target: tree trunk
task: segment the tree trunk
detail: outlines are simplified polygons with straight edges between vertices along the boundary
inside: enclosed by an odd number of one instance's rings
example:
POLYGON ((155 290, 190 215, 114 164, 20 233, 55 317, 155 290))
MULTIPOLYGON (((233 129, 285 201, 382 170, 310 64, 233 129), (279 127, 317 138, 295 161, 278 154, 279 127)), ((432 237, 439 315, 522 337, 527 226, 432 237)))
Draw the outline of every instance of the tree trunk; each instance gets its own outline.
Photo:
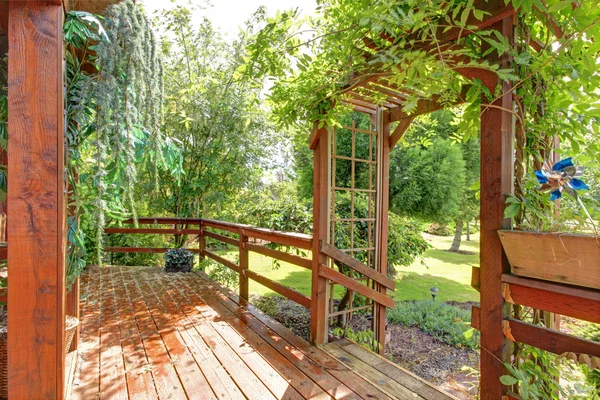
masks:
POLYGON ((462 234, 462 226, 463 222, 462 218, 459 217, 456 222, 456 227, 454 239, 451 248, 448 250, 454 252, 458 252, 460 247, 462 234))
POLYGON ((470 235, 470 223, 468 220, 466 223, 466 241, 470 241, 471 240, 470 235))

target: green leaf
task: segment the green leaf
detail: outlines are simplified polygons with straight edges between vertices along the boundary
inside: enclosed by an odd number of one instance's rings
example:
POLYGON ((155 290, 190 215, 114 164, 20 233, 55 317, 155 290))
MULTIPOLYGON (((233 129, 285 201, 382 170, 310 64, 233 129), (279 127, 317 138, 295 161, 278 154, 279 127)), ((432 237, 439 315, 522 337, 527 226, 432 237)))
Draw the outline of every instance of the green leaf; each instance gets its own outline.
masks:
POLYGON ((519 212, 521 207, 521 203, 511 203, 504 211, 504 217, 507 218, 514 218, 519 212))
POLYGON ((517 383, 518 381, 517 379, 511 376, 507 375, 504 375, 500 377, 500 380, 502 384, 507 386, 511 386, 517 383))
POLYGON ((560 1, 552 5, 548 8, 548 12, 550 13, 557 12, 567 7, 571 7, 571 1, 560 1))

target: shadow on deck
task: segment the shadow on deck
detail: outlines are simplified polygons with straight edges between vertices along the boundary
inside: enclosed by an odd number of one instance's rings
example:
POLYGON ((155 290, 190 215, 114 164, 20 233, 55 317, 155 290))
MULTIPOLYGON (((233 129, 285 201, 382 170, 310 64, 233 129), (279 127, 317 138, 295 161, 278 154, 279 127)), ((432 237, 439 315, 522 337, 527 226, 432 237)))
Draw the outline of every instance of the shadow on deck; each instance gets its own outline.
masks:
POLYGON ((237 296, 198 273, 168 274, 157 268, 109 266, 100 268, 91 266, 82 278, 81 333, 78 360, 70 395, 70 399, 187 399, 207 399, 218 398, 245 399, 361 398, 376 399, 448 399, 452 397, 377 355, 344 340, 317 348, 253 307, 241 305, 237 296))

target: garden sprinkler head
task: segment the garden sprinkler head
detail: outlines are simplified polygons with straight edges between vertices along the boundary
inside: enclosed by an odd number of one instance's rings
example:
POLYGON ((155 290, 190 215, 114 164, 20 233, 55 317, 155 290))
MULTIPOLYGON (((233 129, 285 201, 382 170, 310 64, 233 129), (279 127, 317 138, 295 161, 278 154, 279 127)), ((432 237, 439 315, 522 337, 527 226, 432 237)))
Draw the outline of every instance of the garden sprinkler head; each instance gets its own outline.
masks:
POLYGON ((432 296, 433 301, 435 301, 435 299, 439 290, 437 287, 432 287, 431 289, 430 287, 430 291, 432 296))

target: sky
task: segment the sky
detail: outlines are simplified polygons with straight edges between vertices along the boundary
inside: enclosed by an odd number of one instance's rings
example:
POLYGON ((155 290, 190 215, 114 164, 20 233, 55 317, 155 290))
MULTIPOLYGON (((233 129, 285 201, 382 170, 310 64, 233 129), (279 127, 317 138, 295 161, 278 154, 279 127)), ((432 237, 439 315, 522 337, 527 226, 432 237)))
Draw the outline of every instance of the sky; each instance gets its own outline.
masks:
MULTIPOLYGON (((195 13, 201 16, 206 16, 221 32, 233 37, 238 33, 238 27, 243 25, 253 12, 261 5, 267 7, 267 15, 271 16, 275 14, 277 10, 285 10, 298 7, 301 10, 303 15, 311 14, 315 9, 317 5, 315 0, 212 0, 209 8, 204 10, 200 10, 195 13)), ((191 3, 200 6, 207 3, 203 0, 141 0, 145 7, 148 15, 152 16, 155 10, 163 8, 170 8, 177 4, 181 4, 186 5, 191 3)))

